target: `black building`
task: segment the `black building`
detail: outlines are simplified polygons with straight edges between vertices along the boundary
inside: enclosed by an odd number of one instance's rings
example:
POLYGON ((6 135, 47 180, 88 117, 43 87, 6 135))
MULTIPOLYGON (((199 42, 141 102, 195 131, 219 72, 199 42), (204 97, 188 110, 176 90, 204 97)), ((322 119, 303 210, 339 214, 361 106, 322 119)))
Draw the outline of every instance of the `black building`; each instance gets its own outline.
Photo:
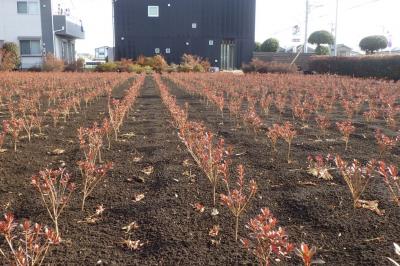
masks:
POLYGON ((256 0, 113 0, 114 23, 115 31, 115 59, 128 58, 136 59, 139 55, 152 56, 160 53, 170 62, 179 63, 183 53, 198 55, 209 60, 212 65, 226 69, 239 68, 243 62, 250 61, 254 49, 255 21, 255 14, 256 0))

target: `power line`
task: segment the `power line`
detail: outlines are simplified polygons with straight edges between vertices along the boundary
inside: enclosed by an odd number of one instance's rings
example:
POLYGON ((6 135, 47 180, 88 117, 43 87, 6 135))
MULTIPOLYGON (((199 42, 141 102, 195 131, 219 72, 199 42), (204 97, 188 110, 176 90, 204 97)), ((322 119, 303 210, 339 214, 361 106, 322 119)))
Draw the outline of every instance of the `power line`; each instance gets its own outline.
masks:
MULTIPOLYGON (((344 9, 343 11, 347 11, 356 9, 361 8, 368 5, 377 3, 385 0, 369 0, 371 1, 360 3, 355 5, 344 9)), ((288 26, 290 27, 286 27, 279 29, 272 33, 272 35, 280 34, 281 33, 286 32, 293 29, 293 26, 288 26)), ((309 18, 309 22, 313 22, 318 19, 324 18, 333 15, 330 13, 327 13, 314 17, 309 18)), ((297 20, 299 20, 298 18, 297 20)), ((297 23, 299 23, 298 21, 297 23)))
MULTIPOLYGON (((325 4, 320 3, 322 2, 319 2, 315 3, 311 3, 307 5, 308 12, 311 13, 312 9, 316 9, 318 8, 325 7, 325 4)), ((273 33, 273 35, 293 29, 293 24, 292 26, 283 28, 278 30, 273 33)), ((297 17, 297 24, 300 24, 302 19, 301 19, 297 17)))
POLYGON ((381 1, 383 0, 374 0, 364 3, 353 6, 347 9, 348 10, 350 10, 358 8, 371 4, 376 3, 381 1))
MULTIPOLYGON (((343 10, 345 11, 361 8, 367 5, 375 3, 382 1, 384 0, 373 0, 371 1, 355 5, 345 9, 343 10)), ((327 13, 322 15, 321 15, 313 19, 325 17, 332 14, 328 13, 327 13)), ((312 18, 311 20, 313 20, 312 18)))

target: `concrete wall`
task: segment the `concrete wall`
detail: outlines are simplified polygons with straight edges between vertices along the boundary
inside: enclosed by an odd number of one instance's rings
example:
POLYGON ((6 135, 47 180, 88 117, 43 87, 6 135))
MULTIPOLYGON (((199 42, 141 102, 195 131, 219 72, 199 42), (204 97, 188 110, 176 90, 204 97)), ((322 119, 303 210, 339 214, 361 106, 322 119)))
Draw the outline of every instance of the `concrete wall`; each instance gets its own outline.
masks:
MULTIPOLYGON (((284 53, 264 52, 254 52, 252 57, 263 61, 271 62, 290 63, 293 61, 297 54, 295 53, 284 53)), ((308 66, 311 56, 316 55, 313 53, 306 53, 308 54, 301 53, 295 62, 296 65, 302 70, 308 70, 309 68, 308 66)))
MULTIPOLYGON (((32 1, 36 1, 38 4, 38 10, 37 14, 18 14, 17 9, 17 0, 0 0, 0 40, 4 40, 6 42, 15 42, 19 47, 19 39, 26 37, 31 37, 42 40, 41 16, 40 13, 40 0, 29 0, 32 1)), ((22 68, 27 68, 41 64, 42 60, 42 56, 21 56, 22 68)))
POLYGON ((154 56, 158 50, 164 56, 168 62, 180 63, 183 54, 194 54, 208 59, 213 66, 220 66, 221 56, 221 44, 228 41, 234 42, 236 48, 235 67, 240 68, 243 62, 250 61, 254 47, 256 0, 176 0, 172 1, 156 0, 119 0, 114 2, 115 52, 115 59, 128 58, 136 59, 139 55, 154 56), (148 17, 148 6, 159 6, 159 17, 148 17))

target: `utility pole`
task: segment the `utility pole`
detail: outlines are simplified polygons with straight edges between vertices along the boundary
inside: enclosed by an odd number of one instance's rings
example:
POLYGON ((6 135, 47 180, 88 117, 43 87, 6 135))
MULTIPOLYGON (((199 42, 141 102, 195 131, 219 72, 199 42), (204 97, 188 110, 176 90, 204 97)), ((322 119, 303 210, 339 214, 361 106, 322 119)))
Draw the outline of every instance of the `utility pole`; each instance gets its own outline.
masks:
MULTIPOLYGON (((112 25, 113 29, 112 27, 113 35, 113 49, 115 49, 115 8, 114 10, 115 6, 114 8, 115 2, 115 0, 111 0, 112 10, 112 23, 113 27, 112 25)), ((112 55, 115 56, 115 54, 112 55)))
POLYGON ((305 36, 303 48, 304 49, 304 53, 307 53, 308 51, 308 23, 309 11, 310 7, 309 4, 309 0, 306 0, 306 10, 305 27, 305 36))
POLYGON ((336 16, 335 27, 335 31, 334 48, 334 56, 337 56, 337 37, 338 21, 338 14, 339 0, 336 0, 336 16))

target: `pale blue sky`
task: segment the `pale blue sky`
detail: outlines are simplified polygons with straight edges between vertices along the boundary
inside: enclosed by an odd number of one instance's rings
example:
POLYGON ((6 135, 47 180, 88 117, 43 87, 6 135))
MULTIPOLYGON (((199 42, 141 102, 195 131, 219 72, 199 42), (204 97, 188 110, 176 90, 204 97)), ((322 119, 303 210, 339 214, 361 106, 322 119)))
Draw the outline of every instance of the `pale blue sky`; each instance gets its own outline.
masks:
MULTIPOLYGON (((400 0, 339 0, 338 43, 343 43, 357 50, 360 39, 368 35, 379 34, 392 35, 393 47, 400 47, 400 20, 398 14, 400 7, 400 0)), ((288 47, 292 45, 292 26, 299 25, 302 32, 304 30, 305 10, 305 0, 257 0, 256 35, 256 41, 262 41, 270 37, 275 37, 279 39, 282 47, 288 47)), ((94 53, 94 48, 105 45, 112 46, 112 23, 111 0, 55 0, 72 9, 72 15, 82 18, 86 31, 86 39, 77 43, 77 52, 85 52, 94 53)), ((322 29, 331 31, 335 20, 335 8, 336 0, 309 0, 311 5, 309 32, 322 29)), ((300 38, 304 40, 304 33, 301 32, 300 38)))

